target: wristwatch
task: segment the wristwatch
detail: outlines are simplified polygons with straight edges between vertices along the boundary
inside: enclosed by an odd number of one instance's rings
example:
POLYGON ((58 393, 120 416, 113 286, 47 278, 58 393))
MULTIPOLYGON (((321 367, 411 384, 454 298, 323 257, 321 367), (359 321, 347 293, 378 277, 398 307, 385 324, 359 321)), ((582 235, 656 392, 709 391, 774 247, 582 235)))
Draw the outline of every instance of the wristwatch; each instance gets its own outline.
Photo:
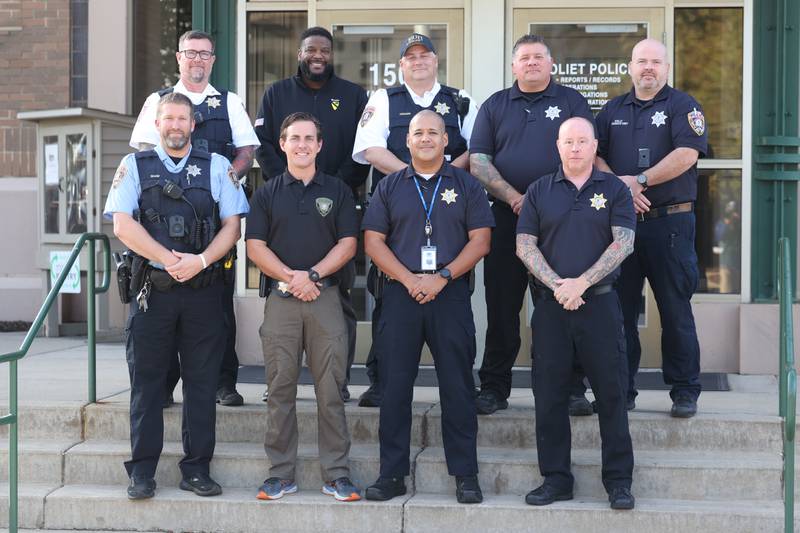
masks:
POLYGON ((320 277, 319 273, 312 268, 311 267, 308 271, 308 275, 310 280, 315 283, 319 281, 320 277))
POLYGON ((446 268, 443 268, 438 271, 438 274, 449 282, 452 281, 452 276, 450 270, 446 268))
POLYGON ((648 188, 648 179, 646 175, 642 173, 638 175, 637 174, 636 180, 639 185, 645 190, 648 188))

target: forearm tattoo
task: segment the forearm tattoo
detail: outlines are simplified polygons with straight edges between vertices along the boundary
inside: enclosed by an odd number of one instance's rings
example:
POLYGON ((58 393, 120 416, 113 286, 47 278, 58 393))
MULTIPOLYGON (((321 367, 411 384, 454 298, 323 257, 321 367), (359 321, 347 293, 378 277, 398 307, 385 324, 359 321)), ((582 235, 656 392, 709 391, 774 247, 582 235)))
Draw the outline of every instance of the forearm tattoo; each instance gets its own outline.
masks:
POLYGON ((531 274, 552 290, 557 288, 556 280, 560 278, 549 265, 539 249, 537 245, 539 237, 528 234, 521 233, 517 235, 517 255, 531 274))
POLYGON ((594 285, 616 269, 629 254, 633 251, 634 246, 635 230, 617 226, 612 226, 613 241, 607 248, 601 256, 583 275, 590 285, 594 285))
POLYGON ((470 154, 470 171, 482 184, 491 195, 510 204, 512 196, 516 191, 508 182, 504 180, 495 166, 491 163, 492 157, 486 154, 476 153, 478 154, 470 154))
POLYGON ((231 164, 235 170, 239 178, 243 177, 252 168, 255 150, 255 146, 244 146, 236 148, 234 158, 231 164))

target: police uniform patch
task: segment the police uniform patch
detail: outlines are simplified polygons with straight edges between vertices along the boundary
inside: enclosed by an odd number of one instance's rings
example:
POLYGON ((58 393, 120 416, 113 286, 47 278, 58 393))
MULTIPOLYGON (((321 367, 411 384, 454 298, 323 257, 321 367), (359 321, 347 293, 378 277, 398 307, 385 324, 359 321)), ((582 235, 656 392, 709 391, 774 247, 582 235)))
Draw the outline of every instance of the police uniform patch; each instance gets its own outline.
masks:
POLYGON ((240 187, 240 183, 238 177, 238 176, 233 166, 229 166, 227 174, 229 178, 233 184, 237 189, 240 187))
POLYGON ((560 118, 561 109, 557 106, 549 106, 545 111, 545 116, 553 122, 556 118, 560 118))
POLYGON ((591 208, 595 208, 598 212, 600 209, 606 208, 606 204, 607 200, 602 193, 600 194, 594 194, 590 201, 591 208))
POLYGON ((330 198, 320 197, 315 200, 315 205, 317 210, 322 217, 327 216, 330 212, 333 206, 333 202, 330 198))
POLYGON ((657 111, 652 115, 651 120, 651 124, 656 126, 656 128, 666 124, 667 114, 663 111, 657 111))
POLYGON ((364 111, 361 118, 360 123, 360 127, 364 127, 372 117, 374 115, 375 109, 374 107, 370 106, 368 106, 364 111))
POLYGON ((221 104, 221 100, 215 96, 212 96, 207 98, 206 102, 208 106, 208 107, 213 109, 219 107, 221 104))
POLYGON ((445 191, 441 193, 441 200, 449 205, 456 202, 457 194, 454 189, 445 189, 445 191))
POLYGON ((332 109, 332 110, 337 111, 340 106, 340 99, 335 98, 331 98, 330 101, 330 105, 332 109))
POLYGON ((448 105, 447 104, 443 102, 439 102, 434 106, 435 108, 436 113, 437 113, 443 116, 449 113, 450 109, 448 105))
POLYGON ((112 188, 117 188, 121 184, 125 177, 127 173, 127 168, 124 163, 121 163, 115 173, 112 183, 112 188))
POLYGON ((698 136, 702 136, 705 131, 705 121, 704 116, 701 111, 699 111, 694 107, 693 110, 687 114, 687 118, 690 125, 693 130, 698 136))

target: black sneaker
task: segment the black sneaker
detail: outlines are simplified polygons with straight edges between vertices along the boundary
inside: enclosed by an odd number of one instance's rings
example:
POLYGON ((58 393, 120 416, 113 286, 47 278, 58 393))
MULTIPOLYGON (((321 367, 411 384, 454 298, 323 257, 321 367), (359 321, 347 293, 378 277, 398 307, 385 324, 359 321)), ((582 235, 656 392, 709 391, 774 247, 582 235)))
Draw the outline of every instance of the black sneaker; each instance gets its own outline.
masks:
POLYGON ((541 506, 550 504, 556 501, 561 501, 572 500, 574 496, 572 491, 561 491, 554 487, 545 483, 528 493, 525 498, 525 502, 530 505, 541 506))
POLYGON ((179 487, 182 490, 194 492, 197 496, 213 496, 221 494, 222 490, 221 486, 217 483, 206 473, 199 473, 191 475, 190 477, 184 477, 181 481, 179 487))
POLYGON ((396 478, 389 478, 379 477, 375 483, 366 489, 365 496, 367 500, 384 501, 389 500, 397 496, 406 494, 406 486, 402 477, 396 478))
POLYGON ((216 393, 216 403, 225 406, 241 406, 244 402, 243 397, 232 387, 220 387, 216 393))
POLYGON ((579 395, 569 395, 569 416, 590 416, 594 413, 592 406, 585 396, 584 394, 579 395))
POLYGON ((380 407, 382 398, 380 390, 378 383, 372 383, 368 389, 361 395, 359 399, 358 406, 363 407, 380 407))
POLYGON ((684 396, 679 396, 674 400, 670 413, 672 417, 683 418, 692 418, 697 412, 697 400, 691 397, 683 395, 684 396))
POLYGON ((504 399, 500 399, 496 393, 490 390, 482 390, 475 399, 475 405, 478 414, 491 414, 499 410, 508 409, 508 402, 504 399))
POLYGON ((610 490, 608 498, 612 509, 623 510, 629 510, 634 508, 635 504, 635 499, 629 488, 623 487, 617 487, 610 490))
POLYGON ((477 476, 456 476, 456 490, 457 500, 459 503, 466 504, 481 503, 483 500, 482 492, 478 482, 477 476))
POLYGON ((138 500, 151 498, 154 496, 156 485, 154 478, 150 477, 145 477, 131 476, 129 485, 127 489, 127 495, 129 500, 138 500))

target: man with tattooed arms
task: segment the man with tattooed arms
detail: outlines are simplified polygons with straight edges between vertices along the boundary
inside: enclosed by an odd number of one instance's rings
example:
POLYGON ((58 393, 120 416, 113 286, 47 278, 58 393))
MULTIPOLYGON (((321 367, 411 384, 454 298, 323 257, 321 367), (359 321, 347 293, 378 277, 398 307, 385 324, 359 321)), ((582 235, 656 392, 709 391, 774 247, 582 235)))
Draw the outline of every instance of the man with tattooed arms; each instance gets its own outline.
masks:
POLYGON ((558 500, 572 500, 574 479, 570 467, 571 435, 568 411, 569 389, 576 358, 590 382, 596 399, 602 445, 602 476, 612 509, 633 509, 635 501, 631 492, 633 455, 626 408, 627 369, 622 316, 618 297, 612 286, 619 273, 619 265, 633 251, 635 216, 630 190, 620 179, 593 166, 598 144, 591 121, 576 117, 565 121, 560 127, 557 142, 561 165, 555 173, 540 178, 529 187, 523 200, 517 231, 517 255, 535 279, 531 281, 535 307, 531 323, 534 332, 532 350, 538 462, 544 483, 526 495, 526 504, 546 505, 558 500))

